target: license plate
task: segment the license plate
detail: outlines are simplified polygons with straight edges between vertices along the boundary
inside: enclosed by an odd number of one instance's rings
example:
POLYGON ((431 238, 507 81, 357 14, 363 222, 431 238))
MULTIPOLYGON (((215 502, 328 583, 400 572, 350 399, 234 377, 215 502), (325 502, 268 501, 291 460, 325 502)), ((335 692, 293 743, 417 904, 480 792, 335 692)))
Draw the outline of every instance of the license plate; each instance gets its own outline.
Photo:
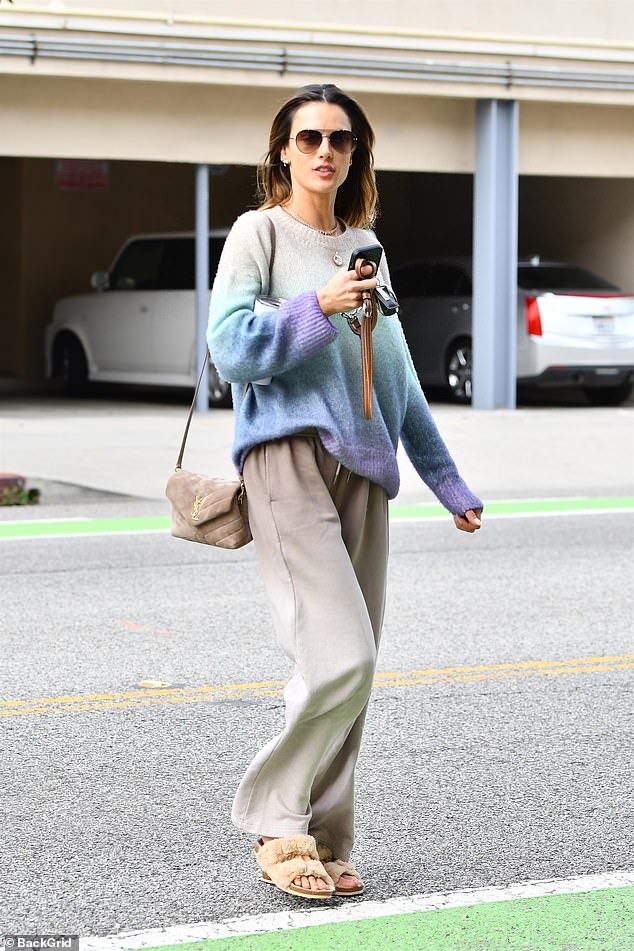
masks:
POLYGON ((601 334, 610 334, 614 332, 614 316, 592 316, 594 332, 601 334))

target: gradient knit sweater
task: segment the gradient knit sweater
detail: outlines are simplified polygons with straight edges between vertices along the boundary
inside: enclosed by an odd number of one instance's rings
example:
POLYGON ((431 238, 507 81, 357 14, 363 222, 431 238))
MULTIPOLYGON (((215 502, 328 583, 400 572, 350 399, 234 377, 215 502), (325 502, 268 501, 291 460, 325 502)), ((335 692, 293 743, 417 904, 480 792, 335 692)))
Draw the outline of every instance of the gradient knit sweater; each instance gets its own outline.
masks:
MULTIPOLYGON (((483 505, 462 480, 433 420, 413 366, 398 317, 379 317, 373 336, 373 417, 364 419, 360 338, 351 331, 343 314, 326 317, 319 307, 316 293, 336 272, 335 253, 347 268, 352 250, 377 242, 373 232, 348 227, 341 236, 328 237, 294 220, 280 206, 264 211, 249 211, 238 218, 226 240, 211 295, 207 345, 219 373, 231 383, 235 414, 234 464, 240 473, 249 450, 258 444, 316 428, 324 447, 345 467, 384 487, 390 499, 397 495, 400 480, 396 455, 399 438, 419 475, 449 512, 459 514, 483 505), (253 311, 255 298, 262 293, 280 297, 287 301, 279 309, 257 317, 253 311), (269 385, 255 383, 244 391, 244 384, 271 377, 269 385)), ((390 283, 385 260, 378 271, 381 280, 390 283)))

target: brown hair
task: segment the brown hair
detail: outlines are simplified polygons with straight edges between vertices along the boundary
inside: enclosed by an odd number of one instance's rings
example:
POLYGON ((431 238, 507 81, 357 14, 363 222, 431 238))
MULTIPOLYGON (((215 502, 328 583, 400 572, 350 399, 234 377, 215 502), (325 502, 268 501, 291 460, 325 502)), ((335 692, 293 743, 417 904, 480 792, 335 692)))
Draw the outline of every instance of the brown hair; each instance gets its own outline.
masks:
POLYGON ((338 190, 335 205, 335 214, 343 219, 352 227, 372 227, 375 219, 378 199, 373 159, 374 133, 363 111, 356 101, 333 84, 312 84, 300 88, 281 107, 272 122, 269 140, 269 151, 258 168, 258 190, 262 209, 271 208, 288 200, 292 191, 290 171, 281 162, 281 149, 288 145, 293 118, 300 107, 309 102, 323 102, 336 104, 346 112, 357 140, 352 162, 347 177, 338 190))

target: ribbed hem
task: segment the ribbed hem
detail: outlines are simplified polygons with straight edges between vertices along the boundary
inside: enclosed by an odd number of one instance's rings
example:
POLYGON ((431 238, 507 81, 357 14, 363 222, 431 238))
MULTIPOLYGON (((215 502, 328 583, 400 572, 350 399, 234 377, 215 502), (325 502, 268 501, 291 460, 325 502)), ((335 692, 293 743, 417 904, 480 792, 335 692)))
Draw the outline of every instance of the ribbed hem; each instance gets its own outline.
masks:
POLYGON ((338 331, 328 317, 324 315, 319 305, 316 292, 312 291, 303 293, 281 305, 280 310, 280 315, 287 323, 294 350, 301 352, 303 356, 307 358, 337 337, 338 331))
POLYGON ((440 502, 451 514, 460 515, 471 509, 484 509, 484 504, 481 499, 472 493, 462 478, 457 474, 435 485, 429 485, 440 502))
POLYGON ((384 488, 389 499, 393 499, 397 495, 400 485, 400 478, 396 456, 393 451, 378 450, 355 447, 357 451, 351 449, 338 443, 327 430, 319 430, 319 436, 326 450, 348 469, 356 474, 366 478, 384 488))

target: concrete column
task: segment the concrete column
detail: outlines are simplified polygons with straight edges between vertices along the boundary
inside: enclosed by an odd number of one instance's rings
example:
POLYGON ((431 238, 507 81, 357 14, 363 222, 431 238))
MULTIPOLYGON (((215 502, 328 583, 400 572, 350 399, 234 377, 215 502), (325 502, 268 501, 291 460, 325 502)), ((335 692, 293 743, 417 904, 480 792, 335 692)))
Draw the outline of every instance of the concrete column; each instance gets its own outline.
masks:
POLYGON ((518 101, 479 100, 476 105, 476 164, 474 191, 473 310, 473 366, 472 405, 477 409, 515 408, 516 400, 518 189, 517 154, 518 132, 518 101))
MULTIPOLYGON (((195 273, 196 285, 196 372, 199 372, 207 353, 206 333, 208 320, 209 298, 209 167, 205 164, 199 164, 196 168, 196 209, 195 213, 196 231, 196 269, 195 273)), ((207 412, 209 408, 209 375, 207 366, 202 378, 196 401, 196 409, 200 412, 207 412)))

